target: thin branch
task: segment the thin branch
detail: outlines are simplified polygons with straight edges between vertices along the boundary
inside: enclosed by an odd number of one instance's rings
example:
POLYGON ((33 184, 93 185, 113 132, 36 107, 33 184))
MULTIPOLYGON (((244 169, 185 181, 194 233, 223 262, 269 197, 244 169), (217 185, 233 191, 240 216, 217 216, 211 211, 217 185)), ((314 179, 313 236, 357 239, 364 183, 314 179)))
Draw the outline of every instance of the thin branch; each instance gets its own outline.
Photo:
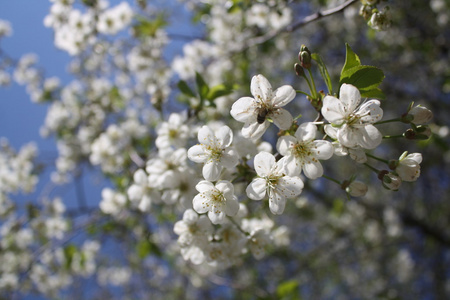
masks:
POLYGON ((289 33, 295 31, 300 28, 310 23, 318 20, 325 17, 341 12, 351 5, 360 1, 358 0, 349 0, 334 8, 323 11, 318 12, 308 16, 295 23, 288 25, 277 30, 273 30, 262 36, 257 37, 249 40, 244 49, 250 48, 250 47, 261 44, 270 40, 274 38, 279 34, 284 32, 289 33))

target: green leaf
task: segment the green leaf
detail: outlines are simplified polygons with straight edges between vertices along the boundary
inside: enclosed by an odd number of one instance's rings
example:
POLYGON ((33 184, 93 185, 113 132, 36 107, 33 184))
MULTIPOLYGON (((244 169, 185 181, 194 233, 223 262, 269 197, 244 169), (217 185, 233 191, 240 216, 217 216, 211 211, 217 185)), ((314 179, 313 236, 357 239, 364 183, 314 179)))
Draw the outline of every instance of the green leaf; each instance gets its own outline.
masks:
POLYGON ((314 52, 311 56, 318 64, 320 73, 326 84, 328 89, 328 92, 331 96, 332 94, 332 84, 331 79, 325 64, 323 61, 323 60, 319 54, 315 53, 314 52))
POLYGON ((361 96, 363 97, 370 98, 374 98, 384 100, 385 98, 385 94, 378 88, 373 89, 368 91, 361 91, 361 96))
POLYGON ((217 98, 231 94, 233 92, 233 88, 225 85, 224 84, 220 84, 211 88, 208 93, 206 97, 206 99, 210 100, 211 101, 215 100, 217 98))
POLYGON ((138 244, 136 246, 136 250, 139 257, 139 258, 143 259, 152 253, 158 256, 161 256, 162 253, 161 252, 157 245, 153 243, 149 240, 145 239, 138 242, 138 244))
POLYGON ((361 63, 359 57, 355 54, 347 43, 346 44, 346 58, 345 63, 341 72, 341 76, 340 80, 341 82, 343 78, 343 74, 350 69, 361 65, 361 63))
POLYGON ((177 85, 179 89, 184 95, 194 98, 196 97, 196 94, 195 94, 184 80, 180 80, 177 85))
POLYGON ((65 267, 68 269, 70 269, 74 254, 77 252, 77 249, 75 245, 73 244, 69 244, 63 248, 63 252, 66 260, 65 263, 65 267))
POLYGON ((378 87, 382 82, 385 76, 382 70, 376 67, 372 66, 357 66, 347 70, 341 74, 340 84, 346 83, 351 84, 358 88, 361 92, 361 93, 370 91, 378 88, 378 87))
POLYGON ((197 71, 196 73, 196 82, 198 90, 199 95, 201 100, 202 101, 207 98, 208 92, 209 92, 209 88, 202 76, 197 71))
POLYGON ((286 300, 290 299, 295 300, 301 299, 299 292, 299 284, 297 280, 293 279, 294 280, 289 280, 281 283, 278 285, 276 293, 277 293, 277 298, 279 299, 286 300))
POLYGON ((139 23, 133 26, 134 34, 138 37, 155 36, 157 30, 167 25, 168 24, 163 15, 164 14, 159 14, 155 19, 151 20, 149 20, 144 17, 140 16, 136 17, 139 23))

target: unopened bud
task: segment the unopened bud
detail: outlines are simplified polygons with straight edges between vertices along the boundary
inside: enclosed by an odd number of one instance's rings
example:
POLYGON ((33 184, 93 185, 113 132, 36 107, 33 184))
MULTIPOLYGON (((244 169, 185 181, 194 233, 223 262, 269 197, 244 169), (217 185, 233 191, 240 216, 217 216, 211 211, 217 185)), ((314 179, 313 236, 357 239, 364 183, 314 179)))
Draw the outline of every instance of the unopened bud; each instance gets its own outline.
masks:
POLYGON ((397 160, 390 160, 388 164, 388 165, 391 170, 395 170, 399 163, 399 161, 397 160))
POLYGON ((301 65, 297 63, 295 63, 294 68, 297 76, 302 77, 306 76, 305 75, 304 71, 301 65))
POLYGON ((397 191, 401 185, 402 181, 400 177, 393 173, 389 172, 383 176, 381 180, 382 182, 383 187, 384 187, 389 190, 397 191))
POLYGON ((346 189, 346 190, 351 196, 356 197, 361 197, 365 195, 367 193, 368 189, 367 185, 365 183, 358 181, 354 181, 349 184, 349 185, 346 189))
POLYGON ((423 106, 419 105, 417 105, 410 110, 408 114, 412 116, 413 118, 411 122, 418 125, 425 124, 426 124, 432 120, 433 116, 433 114, 430 110, 423 106))
POLYGON ((303 68, 310 69, 311 67, 311 53, 308 48, 304 45, 302 45, 299 54, 299 58, 298 56, 301 65, 303 68))
POLYGON ((390 17, 388 11, 388 7, 386 7, 380 12, 376 10, 375 10, 372 15, 369 21, 368 20, 368 25, 372 28, 379 31, 383 31, 388 29, 391 25, 391 22, 390 17))

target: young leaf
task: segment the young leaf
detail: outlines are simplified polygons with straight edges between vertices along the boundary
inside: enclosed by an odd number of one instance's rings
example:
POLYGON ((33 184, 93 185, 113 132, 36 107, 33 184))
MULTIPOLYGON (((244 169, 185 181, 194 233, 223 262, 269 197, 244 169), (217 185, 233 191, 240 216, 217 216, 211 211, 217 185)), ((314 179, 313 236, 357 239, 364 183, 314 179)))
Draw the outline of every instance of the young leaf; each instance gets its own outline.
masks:
POLYGON ((195 94, 184 80, 180 80, 177 85, 180 91, 187 96, 194 98, 197 96, 195 94))
POLYGON ((316 53, 314 53, 310 56, 318 63, 320 73, 324 80, 327 86, 329 95, 332 95, 332 84, 331 79, 325 64, 322 59, 320 55, 316 53))
POLYGON ((202 76, 197 72, 196 73, 196 82, 199 94, 201 101, 202 101, 207 98, 208 92, 209 92, 209 88, 202 76))
POLYGON ((358 66, 348 70, 341 74, 340 84, 346 83, 351 84, 358 88, 361 92, 367 92, 377 88, 382 82, 385 76, 382 70, 376 67, 372 66, 358 66))
POLYGON ((212 101, 216 99, 217 98, 231 94, 233 91, 233 89, 223 84, 219 84, 211 88, 208 93, 206 97, 209 101, 212 101))
POLYGON ((346 58, 345 63, 341 72, 341 76, 340 80, 341 82, 343 78, 343 74, 350 69, 361 65, 361 63, 359 57, 355 54, 347 43, 346 44, 346 58))

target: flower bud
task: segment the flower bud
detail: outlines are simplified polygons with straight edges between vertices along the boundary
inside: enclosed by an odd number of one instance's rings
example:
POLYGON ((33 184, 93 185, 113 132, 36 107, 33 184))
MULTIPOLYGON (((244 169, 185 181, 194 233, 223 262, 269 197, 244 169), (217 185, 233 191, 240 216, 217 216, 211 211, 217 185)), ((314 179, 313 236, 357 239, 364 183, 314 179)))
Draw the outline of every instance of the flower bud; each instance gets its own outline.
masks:
POLYGON ((411 128, 405 131, 405 133, 403 134, 406 139, 413 140, 426 140, 430 138, 432 134, 431 129, 427 126, 422 125, 414 128, 411 128))
POLYGON ((402 180, 401 179, 399 176, 391 172, 389 172, 385 170, 384 170, 380 172, 379 176, 380 179, 381 179, 383 187, 384 187, 389 190, 397 191, 401 185, 402 180), (380 176, 381 175, 382 173, 382 176, 380 176))
POLYGON ((414 116, 411 122, 418 125, 425 124, 426 124, 431 121, 432 117, 433 119, 433 114, 430 110, 423 106, 419 105, 418 105, 414 107, 408 112, 408 115, 414 116))
POLYGON ((367 21, 369 21, 372 15, 372 8, 368 5, 362 5, 360 9, 359 14, 360 15, 367 21))
POLYGON ((383 31, 388 29, 391 25, 391 22, 390 17, 388 11, 388 7, 385 7, 381 12, 376 10, 373 13, 369 21, 368 20, 368 25, 372 28, 379 31, 383 31))
POLYGON ((302 45, 300 50, 298 58, 299 58, 301 66, 304 68, 309 69, 311 68, 311 53, 308 48, 304 45, 302 45))
POLYGON ((365 183, 358 181, 352 181, 346 189, 346 192, 350 194, 351 196, 355 197, 359 197, 363 196, 367 193, 368 189, 367 185, 365 183))
POLYGON ((297 63, 295 63, 294 68, 297 76, 302 77, 306 76, 305 75, 304 71, 301 65, 297 63))
POLYGON ((416 181, 420 174, 420 164, 422 161, 422 154, 418 153, 407 154, 405 151, 399 159, 399 163, 395 170, 395 171, 400 177, 404 181, 416 181))

